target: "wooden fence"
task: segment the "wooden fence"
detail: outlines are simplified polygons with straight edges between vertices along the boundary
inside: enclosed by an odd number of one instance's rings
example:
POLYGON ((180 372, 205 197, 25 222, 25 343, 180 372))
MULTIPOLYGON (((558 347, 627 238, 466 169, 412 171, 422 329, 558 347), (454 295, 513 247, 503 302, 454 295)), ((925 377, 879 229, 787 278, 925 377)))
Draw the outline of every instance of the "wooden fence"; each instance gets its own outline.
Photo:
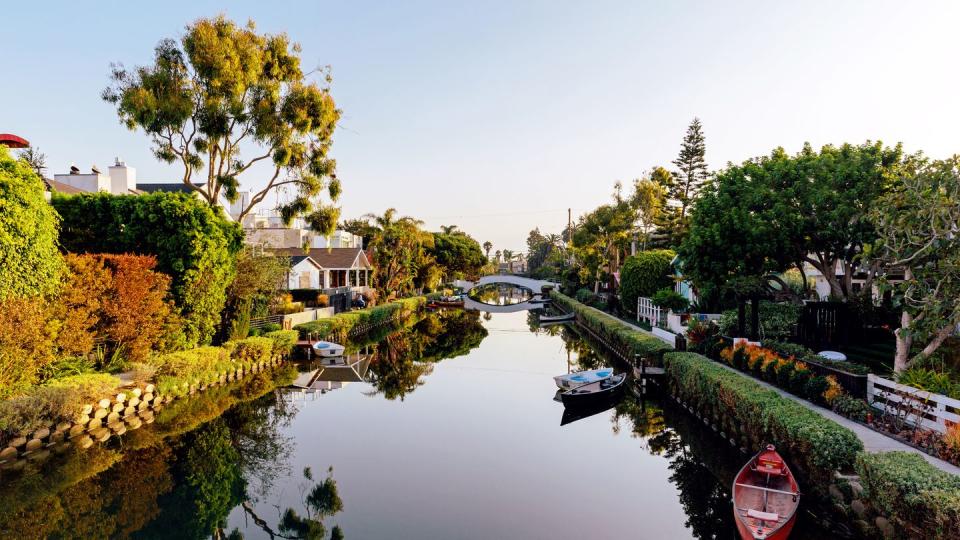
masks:
POLYGON ((644 318, 653 327, 662 326, 661 322, 664 315, 662 308, 655 306, 650 298, 644 297, 638 297, 637 302, 637 321, 639 322, 644 318))
POLYGON ((867 378, 867 401, 875 408, 888 414, 901 416, 911 425, 938 431, 942 433, 946 431, 947 423, 960 423, 960 400, 921 390, 871 374, 867 378))

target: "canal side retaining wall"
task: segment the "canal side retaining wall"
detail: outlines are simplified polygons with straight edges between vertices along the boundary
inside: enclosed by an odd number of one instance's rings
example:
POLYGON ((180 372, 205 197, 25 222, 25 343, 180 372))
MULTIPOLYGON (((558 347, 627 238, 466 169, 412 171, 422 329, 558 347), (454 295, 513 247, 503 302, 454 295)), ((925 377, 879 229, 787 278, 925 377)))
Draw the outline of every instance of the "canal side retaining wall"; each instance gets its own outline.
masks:
MULTIPOLYGON (((103 442, 154 421, 156 413, 167 404, 178 398, 172 393, 160 395, 153 383, 126 389, 93 403, 84 405, 73 420, 47 426, 14 439, 0 451, 0 470, 20 470, 29 462, 41 462, 56 454, 62 454, 74 447, 84 449, 89 448, 97 442, 103 442)), ((281 364, 285 359, 278 353, 268 360, 264 360, 230 370, 222 370, 209 380, 188 384, 184 390, 187 396, 215 387, 243 379, 249 375, 263 372, 281 364)))

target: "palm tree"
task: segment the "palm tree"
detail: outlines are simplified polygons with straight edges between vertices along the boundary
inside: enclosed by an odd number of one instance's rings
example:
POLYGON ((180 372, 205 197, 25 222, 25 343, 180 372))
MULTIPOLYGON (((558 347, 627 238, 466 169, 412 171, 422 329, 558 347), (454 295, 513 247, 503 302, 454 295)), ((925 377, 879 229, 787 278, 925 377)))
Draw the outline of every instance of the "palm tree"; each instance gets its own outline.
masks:
POLYGON ((486 241, 483 245, 487 259, 489 260, 490 258, 490 252, 493 246, 493 245, 490 241, 486 241))
POLYGON ((452 234, 456 234, 454 233, 460 231, 457 231, 458 227, 457 225, 441 225, 441 229, 443 233, 448 235, 452 234))
POLYGON ((503 250, 503 256, 504 262, 508 263, 508 272, 512 272, 512 265, 514 254, 511 250, 503 250))

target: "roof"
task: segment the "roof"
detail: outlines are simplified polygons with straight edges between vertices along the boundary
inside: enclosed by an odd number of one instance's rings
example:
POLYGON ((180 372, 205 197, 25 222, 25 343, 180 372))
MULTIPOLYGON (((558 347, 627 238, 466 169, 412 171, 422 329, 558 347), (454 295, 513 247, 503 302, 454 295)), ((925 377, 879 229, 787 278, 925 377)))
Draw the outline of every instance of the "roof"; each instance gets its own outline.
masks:
POLYGON ((290 266, 294 267, 304 261, 306 261, 319 268, 323 268, 309 256, 305 255, 300 255, 296 256, 290 256, 290 266))
POLYGON ((337 269, 370 268, 370 263, 360 247, 348 248, 312 248, 305 250, 296 246, 295 248, 276 248, 269 250, 274 254, 293 258, 307 256, 324 269, 337 269))
MULTIPOLYGON (((175 192, 190 193, 194 191, 191 187, 182 182, 180 183, 138 183, 136 188, 140 191, 149 193, 158 192, 175 192)), ((205 186, 205 183, 198 183, 194 186, 201 187, 205 186)))
POLYGON ((48 191, 54 191, 65 194, 73 194, 86 193, 86 191, 62 182, 44 178, 43 180, 48 191))

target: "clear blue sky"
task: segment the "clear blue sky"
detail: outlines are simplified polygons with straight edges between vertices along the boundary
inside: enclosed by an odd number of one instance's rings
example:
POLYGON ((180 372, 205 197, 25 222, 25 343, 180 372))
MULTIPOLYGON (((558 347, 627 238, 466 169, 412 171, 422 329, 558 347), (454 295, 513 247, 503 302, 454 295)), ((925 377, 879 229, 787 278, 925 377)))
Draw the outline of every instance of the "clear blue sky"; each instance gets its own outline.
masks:
POLYGON ((4 7, 0 131, 21 134, 48 155, 49 174, 66 171, 72 161, 85 170, 93 163, 105 168, 117 154, 136 167, 141 181, 175 181, 179 172, 154 160, 145 136, 120 126, 111 107, 99 100, 111 63, 146 64, 158 39, 180 36, 188 21, 222 12, 241 22, 252 17, 264 33, 286 32, 302 45, 305 65, 332 65, 335 97, 344 114, 333 149, 344 184, 343 213, 347 218, 396 206, 401 213, 423 218, 432 229, 455 222, 482 242, 489 239, 500 249, 522 250, 527 232, 534 226, 557 233, 566 222, 566 207, 579 214, 607 200, 615 180, 627 181, 675 158, 685 128, 694 115, 702 118, 707 138, 707 159, 712 168, 765 153, 779 145, 796 152, 805 140, 817 145, 878 139, 940 157, 960 151, 957 55, 960 2, 851 1, 847 2, 570 2, 548 1, 455 2, 221 2, 18 2, 4 7))

